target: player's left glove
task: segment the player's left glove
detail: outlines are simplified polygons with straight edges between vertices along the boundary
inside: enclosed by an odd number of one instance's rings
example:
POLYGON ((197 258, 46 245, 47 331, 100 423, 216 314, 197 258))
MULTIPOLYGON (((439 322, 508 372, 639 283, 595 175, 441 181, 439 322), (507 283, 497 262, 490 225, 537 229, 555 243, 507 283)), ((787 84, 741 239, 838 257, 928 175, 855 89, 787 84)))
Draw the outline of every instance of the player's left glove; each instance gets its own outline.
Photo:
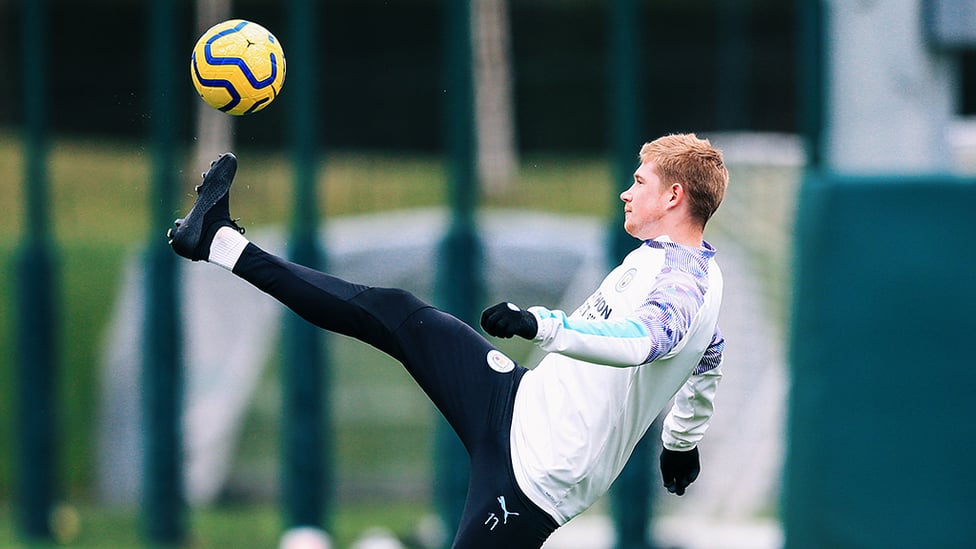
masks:
POLYGON ((483 311, 481 319, 481 327, 490 335, 503 338, 511 338, 514 334, 526 339, 534 339, 538 331, 538 324, 533 314, 520 308, 512 303, 501 302, 483 311))
POLYGON ((699 451, 696 447, 688 451, 675 451, 664 448, 660 456, 660 464, 664 485, 670 493, 680 496, 684 494, 687 487, 696 480, 700 472, 699 451))

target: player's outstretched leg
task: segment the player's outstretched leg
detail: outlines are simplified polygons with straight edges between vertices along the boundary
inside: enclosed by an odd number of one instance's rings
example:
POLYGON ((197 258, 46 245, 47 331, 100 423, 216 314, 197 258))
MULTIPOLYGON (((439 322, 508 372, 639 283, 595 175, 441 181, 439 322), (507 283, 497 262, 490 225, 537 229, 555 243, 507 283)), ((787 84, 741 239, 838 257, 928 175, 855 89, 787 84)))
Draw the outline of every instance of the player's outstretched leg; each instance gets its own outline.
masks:
POLYGON ((176 220, 167 234, 170 244, 176 253, 194 261, 207 261, 225 268, 272 296, 310 322, 324 329, 357 338, 390 354, 399 360, 405 360, 399 344, 391 334, 410 314, 430 306, 408 292, 394 289, 380 289, 352 283, 269 254, 248 241, 243 235, 244 231, 231 217, 229 209, 229 193, 237 168, 237 159, 232 153, 225 153, 212 163, 209 171, 203 174, 203 183, 196 187, 197 197, 193 207, 185 217, 176 220))
POLYGON ((203 182, 196 187, 197 197, 193 207, 185 217, 174 221, 174 227, 168 230, 169 243, 178 254, 194 261, 209 260, 214 237, 220 228, 228 227, 242 234, 245 230, 238 226, 230 216, 229 209, 229 193, 237 168, 237 158, 231 153, 224 153, 211 163, 210 169, 203 174, 203 182))
POLYGON ((192 210, 169 231, 170 242, 177 253, 192 260, 204 260, 223 267, 285 305, 316 327, 355 338, 388 354, 403 364, 453 425, 462 427, 459 432, 463 440, 475 438, 485 428, 490 398, 498 391, 485 390, 497 373, 510 373, 515 369, 513 362, 505 372, 492 368, 492 345, 470 327, 454 317, 436 309, 406 290, 374 287, 350 282, 271 254, 248 241, 231 219, 229 209, 229 191, 236 168, 236 159, 228 154, 219 158, 205 176, 192 210), (474 393, 465 398, 458 398, 468 392, 474 393), (469 363, 477 367, 460 367, 469 363))

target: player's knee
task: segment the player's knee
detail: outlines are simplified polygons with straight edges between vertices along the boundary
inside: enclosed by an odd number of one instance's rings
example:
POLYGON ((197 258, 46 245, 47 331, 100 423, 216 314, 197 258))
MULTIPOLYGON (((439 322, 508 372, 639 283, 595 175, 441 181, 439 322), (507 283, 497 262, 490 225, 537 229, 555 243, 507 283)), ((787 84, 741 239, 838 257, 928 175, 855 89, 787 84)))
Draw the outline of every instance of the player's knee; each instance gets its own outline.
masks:
POLYGON ((383 302, 392 304, 398 307, 413 308, 421 308, 428 305, 412 293, 406 290, 399 288, 373 288, 370 292, 375 292, 383 302))
POLYGON ((383 321, 391 329, 399 325, 408 317, 420 309, 430 306, 410 292, 399 288, 371 288, 355 298, 357 302, 383 321))

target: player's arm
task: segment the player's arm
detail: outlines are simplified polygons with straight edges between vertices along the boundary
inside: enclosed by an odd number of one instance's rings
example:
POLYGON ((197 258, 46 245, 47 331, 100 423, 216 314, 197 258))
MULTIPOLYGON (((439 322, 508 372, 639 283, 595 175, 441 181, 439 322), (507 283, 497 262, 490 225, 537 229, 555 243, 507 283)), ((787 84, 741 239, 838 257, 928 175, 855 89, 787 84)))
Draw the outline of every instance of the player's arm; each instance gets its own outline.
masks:
POLYGON ((682 495, 687 487, 696 479, 700 470, 698 444, 704 436, 714 411, 714 400, 722 375, 721 366, 724 347, 724 339, 717 328, 711 343, 693 374, 674 397, 674 402, 664 421, 661 434, 663 446, 660 463, 664 484, 669 492, 682 495))
POLYGON ((656 342, 652 340, 652 333, 638 317, 596 321, 573 318, 560 311, 538 306, 526 310, 510 303, 500 303, 485 310, 482 315, 481 325, 487 334, 497 337, 509 338, 515 335, 534 341, 544 350, 599 364, 622 367, 630 367, 648 362, 655 346, 669 349, 674 346, 672 341, 656 342))
POLYGON ((643 299, 643 304, 630 315, 618 318, 602 319, 590 319, 571 316, 562 311, 537 306, 524 310, 512 304, 500 304, 486 310, 482 318, 482 325, 488 334, 503 337, 517 335, 535 341, 543 350, 598 364, 621 367, 631 367, 647 363, 670 353, 688 332, 695 316, 703 303, 703 295, 694 280, 685 273, 673 272, 643 299))
POLYGON ((543 350, 557 353, 589 362, 618 367, 630 367, 646 363, 656 357, 664 354, 676 345, 678 338, 686 330, 655 329, 653 319, 665 316, 656 314, 643 316, 636 315, 617 319, 595 320, 570 317, 565 312, 536 306, 528 309, 537 321, 538 329, 533 339, 543 350))

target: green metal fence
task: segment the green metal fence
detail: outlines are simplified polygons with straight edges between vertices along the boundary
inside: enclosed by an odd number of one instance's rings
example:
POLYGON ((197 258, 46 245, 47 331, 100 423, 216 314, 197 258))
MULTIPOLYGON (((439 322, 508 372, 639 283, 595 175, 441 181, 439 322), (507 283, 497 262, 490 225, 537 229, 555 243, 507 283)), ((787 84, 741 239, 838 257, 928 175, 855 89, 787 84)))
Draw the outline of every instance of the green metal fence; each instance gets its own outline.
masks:
POLYGON ((47 117, 46 102, 48 95, 47 1, 25 2, 23 14, 23 48, 26 64, 23 80, 23 92, 25 96, 25 152, 24 195, 26 202, 26 224, 17 257, 17 381, 19 385, 17 415, 17 444, 19 463, 15 494, 21 533, 27 538, 44 538, 50 536, 48 517, 58 490, 54 472, 58 454, 56 440, 58 413, 55 397, 59 351, 57 343, 59 329, 57 252, 51 238, 48 193, 47 156, 47 117))
MULTIPOLYGON (((178 261, 162 237, 179 207, 178 159, 181 94, 185 65, 177 39, 182 33, 178 2, 152 0, 146 12, 147 62, 144 69, 150 95, 147 114, 152 160, 149 200, 150 238, 145 247, 144 264, 146 270, 142 368, 144 444, 142 522, 145 538, 156 544, 181 544, 187 537, 181 456, 182 438, 180 420, 183 386, 178 261)), ((50 538, 49 520, 58 492, 56 469, 58 419, 54 388, 58 378, 58 300, 57 251, 51 238, 47 191, 48 92, 50 16, 46 0, 22 1, 25 135, 25 233, 18 257, 18 381, 21 395, 17 426, 19 454, 16 494, 20 530, 27 538, 50 538)), ((479 234, 473 218, 479 200, 474 165, 473 99, 470 1, 447 2, 445 26, 445 140, 449 167, 451 222, 441 246, 437 295, 439 305, 475 325, 483 294, 479 234)), ((285 323, 285 364, 283 371, 282 505, 285 526, 328 526, 332 516, 333 479, 328 348, 323 333, 292 317, 285 323)), ((289 72, 287 134, 295 176, 294 214, 289 249, 291 259, 317 268, 327 266, 326 252, 319 247, 316 183, 321 134, 328 131, 328 120, 322 120, 320 75, 329 71, 314 54, 315 24, 323 15, 313 0, 290 0, 285 6, 289 36, 289 62, 303 70, 289 72)), ((628 186, 640 144, 646 139, 641 93, 647 83, 642 67, 641 3, 636 0, 614 0, 605 29, 611 41, 607 80, 613 176, 622 189, 628 186)), ((647 533, 652 516, 651 486, 655 474, 653 432, 640 446, 612 497, 620 548, 644 547, 650 543, 647 533)), ((456 524, 466 491, 467 457, 445 425, 440 427, 435 468, 437 506, 448 525, 456 524)), ((621 229, 620 216, 613 218, 608 260, 614 264, 634 243, 621 229)))

